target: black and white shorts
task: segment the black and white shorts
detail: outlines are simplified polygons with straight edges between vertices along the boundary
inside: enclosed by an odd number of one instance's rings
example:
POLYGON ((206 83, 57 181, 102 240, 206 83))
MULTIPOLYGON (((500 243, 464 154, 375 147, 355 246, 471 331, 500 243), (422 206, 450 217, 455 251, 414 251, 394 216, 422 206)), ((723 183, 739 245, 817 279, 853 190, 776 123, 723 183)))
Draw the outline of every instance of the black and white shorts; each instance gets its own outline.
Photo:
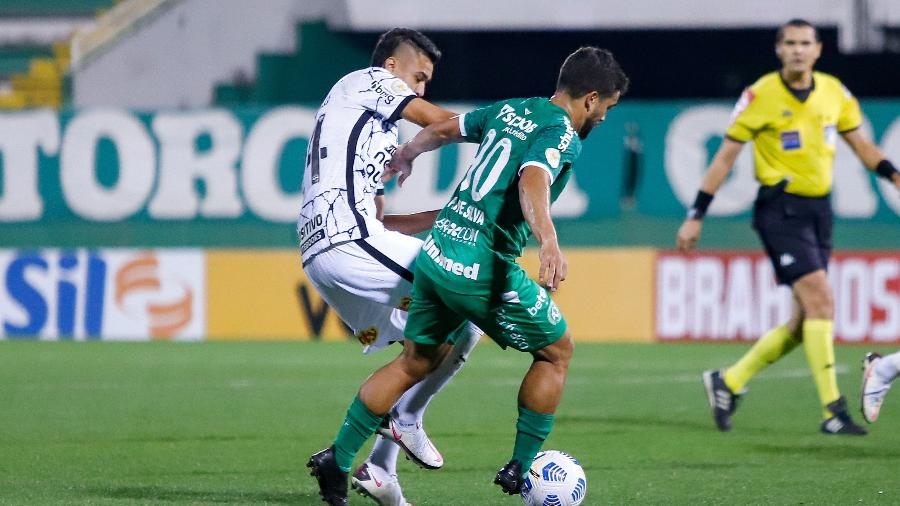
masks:
POLYGON ((365 347, 364 352, 369 353, 403 340, 412 283, 415 260, 422 246, 422 240, 397 232, 387 231, 364 239, 343 243, 316 254, 304 267, 305 274, 323 298, 352 330, 358 339, 365 347))

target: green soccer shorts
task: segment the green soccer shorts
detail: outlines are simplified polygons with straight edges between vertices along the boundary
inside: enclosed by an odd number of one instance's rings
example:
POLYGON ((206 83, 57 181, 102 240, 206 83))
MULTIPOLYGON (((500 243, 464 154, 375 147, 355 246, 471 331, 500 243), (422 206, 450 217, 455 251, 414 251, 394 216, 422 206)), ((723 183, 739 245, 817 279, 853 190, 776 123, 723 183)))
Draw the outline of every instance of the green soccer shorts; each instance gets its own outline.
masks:
POLYGON ((416 269, 405 331, 406 338, 419 344, 437 345, 447 342, 449 336, 467 320, 474 323, 501 347, 511 347, 524 352, 533 352, 554 343, 566 332, 567 324, 562 314, 545 289, 529 278, 519 266, 515 266, 508 275, 497 291, 480 288, 462 293, 458 283, 450 284, 444 280, 436 279, 424 269, 416 269))

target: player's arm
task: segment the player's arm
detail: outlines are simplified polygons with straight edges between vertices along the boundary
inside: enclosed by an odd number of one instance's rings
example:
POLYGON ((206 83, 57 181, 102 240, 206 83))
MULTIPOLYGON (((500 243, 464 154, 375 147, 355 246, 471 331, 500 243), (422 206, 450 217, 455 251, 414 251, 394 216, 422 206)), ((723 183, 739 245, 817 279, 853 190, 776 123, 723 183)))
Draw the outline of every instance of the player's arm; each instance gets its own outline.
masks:
POLYGON ((715 194, 730 172, 743 146, 742 142, 726 137, 723 141, 712 161, 704 177, 693 206, 689 209, 687 217, 679 229, 676 240, 678 249, 683 252, 688 252, 693 249, 700 237, 702 230, 702 220, 715 194))
POLYGON ((426 127, 432 124, 456 117, 458 114, 435 105, 421 98, 414 98, 404 107, 401 113, 401 117, 422 127, 426 127))
POLYGON ((518 185, 519 196, 523 214, 540 246, 540 259, 539 282, 552 291, 556 291, 561 281, 565 280, 567 273, 567 263, 560 249, 555 228, 550 215, 550 175, 547 170, 536 165, 526 165, 522 170, 518 185))
POLYGON ((876 173, 880 176, 890 181, 900 190, 900 173, 879 148, 870 140, 863 135, 858 128, 844 133, 843 132, 842 136, 857 156, 868 169, 876 173))
POLYGON ((384 206, 385 200, 384 195, 375 195, 375 216, 384 224, 384 228, 408 235, 418 234, 431 228, 438 214, 442 210, 438 209, 432 211, 422 211, 421 213, 405 214, 384 214, 384 206))
POLYGON ((386 166, 383 176, 382 181, 386 182, 399 173, 398 184, 402 186, 403 182, 411 173, 413 160, 421 154, 451 143, 457 143, 465 141, 461 133, 458 117, 453 118, 432 124, 422 130, 410 141, 398 147, 393 156, 386 166))
POLYGON ((426 211, 412 214, 398 215, 385 215, 384 210, 386 199, 384 195, 378 195, 374 198, 376 206, 376 218, 384 223, 385 228, 408 235, 413 235, 428 230, 432 227, 437 216, 440 210, 426 211))
POLYGON ((440 210, 432 210, 412 214, 398 215, 385 215, 382 221, 387 229, 409 235, 413 235, 431 229, 440 210))

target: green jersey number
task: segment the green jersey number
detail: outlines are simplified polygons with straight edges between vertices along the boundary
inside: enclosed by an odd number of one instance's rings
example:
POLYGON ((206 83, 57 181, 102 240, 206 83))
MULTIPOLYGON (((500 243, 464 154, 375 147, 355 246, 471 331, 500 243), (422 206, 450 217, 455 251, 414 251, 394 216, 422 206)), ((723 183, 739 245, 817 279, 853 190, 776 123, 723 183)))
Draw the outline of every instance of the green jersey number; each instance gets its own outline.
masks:
POLYGON ((469 169, 460 186, 460 192, 468 190, 471 185, 471 198, 476 202, 481 201, 497 182, 511 155, 512 143, 509 138, 503 137, 494 142, 497 133, 495 129, 489 129, 469 169), (486 170, 492 159, 494 160, 486 177, 483 177, 486 170))

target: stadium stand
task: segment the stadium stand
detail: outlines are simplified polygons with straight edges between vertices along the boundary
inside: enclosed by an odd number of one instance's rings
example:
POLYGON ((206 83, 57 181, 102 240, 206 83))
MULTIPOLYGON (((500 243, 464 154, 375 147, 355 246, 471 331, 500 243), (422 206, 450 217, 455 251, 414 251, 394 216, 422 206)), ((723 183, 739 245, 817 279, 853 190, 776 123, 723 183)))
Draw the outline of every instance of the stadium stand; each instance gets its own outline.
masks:
POLYGON ((77 27, 90 22, 97 15, 115 4, 110 0, 8 0, 0 3, 0 21, 4 35, 0 39, 0 109, 18 109, 34 107, 45 107, 60 108, 64 102, 66 83, 66 74, 70 61, 69 37, 77 27))
POLYGON ((215 93, 215 103, 224 106, 234 106, 238 105, 315 102, 325 95, 336 80, 345 74, 347 68, 361 68, 368 64, 369 56, 368 44, 359 42, 350 36, 329 30, 325 22, 308 22, 297 25, 296 34, 300 50, 288 54, 262 53, 258 55, 256 76, 251 82, 217 85, 215 93), (323 64, 319 55, 327 53, 333 65, 323 64))

